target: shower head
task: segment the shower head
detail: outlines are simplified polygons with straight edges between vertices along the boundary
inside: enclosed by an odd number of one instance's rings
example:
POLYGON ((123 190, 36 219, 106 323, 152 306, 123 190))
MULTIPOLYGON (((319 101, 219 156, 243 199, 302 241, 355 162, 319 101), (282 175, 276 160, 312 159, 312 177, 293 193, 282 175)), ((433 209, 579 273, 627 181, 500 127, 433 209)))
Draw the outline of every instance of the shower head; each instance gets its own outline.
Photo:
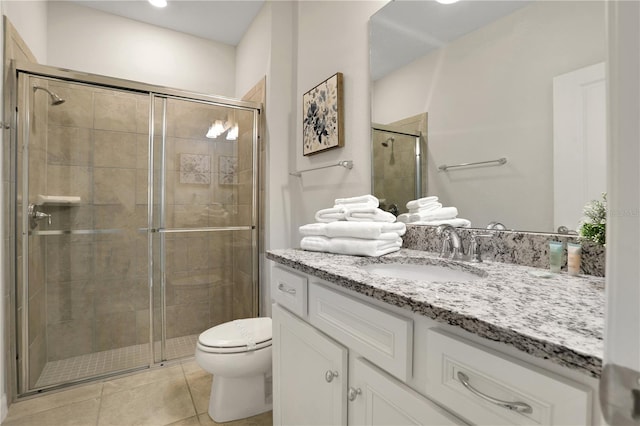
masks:
POLYGON ((392 137, 390 137, 381 143, 383 147, 388 147, 391 142, 392 145, 395 139, 392 137))
POLYGON ((46 88, 35 85, 33 87, 34 92, 38 90, 39 89, 44 91, 48 93, 51 99, 50 104, 53 105, 59 105, 65 102, 66 101, 56 94, 52 92, 46 88))

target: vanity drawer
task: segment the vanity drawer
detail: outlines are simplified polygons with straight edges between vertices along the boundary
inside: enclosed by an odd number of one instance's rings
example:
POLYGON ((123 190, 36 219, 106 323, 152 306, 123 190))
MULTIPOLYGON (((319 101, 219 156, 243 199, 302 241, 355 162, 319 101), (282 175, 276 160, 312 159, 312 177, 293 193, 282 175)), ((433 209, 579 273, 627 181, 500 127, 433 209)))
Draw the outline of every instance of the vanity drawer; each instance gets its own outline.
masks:
POLYGON ((587 387, 558 376, 554 376, 536 367, 511 358, 482 346, 445 333, 438 329, 428 330, 428 358, 427 365, 428 377, 427 392, 433 399, 450 408, 473 424, 484 425, 591 425, 591 411, 592 397, 591 390, 587 387), (501 402, 518 403, 521 412, 501 406, 501 402))
POLYGON ((362 356, 399 379, 406 382, 412 375, 413 321, 367 304, 349 296, 331 289, 315 281, 311 281, 309 285, 309 322, 346 346, 353 349, 362 356))
POLYGON ((305 317, 307 313, 307 276, 303 274, 298 274, 277 265, 273 265, 271 277, 271 296, 274 301, 291 312, 301 317, 305 317))

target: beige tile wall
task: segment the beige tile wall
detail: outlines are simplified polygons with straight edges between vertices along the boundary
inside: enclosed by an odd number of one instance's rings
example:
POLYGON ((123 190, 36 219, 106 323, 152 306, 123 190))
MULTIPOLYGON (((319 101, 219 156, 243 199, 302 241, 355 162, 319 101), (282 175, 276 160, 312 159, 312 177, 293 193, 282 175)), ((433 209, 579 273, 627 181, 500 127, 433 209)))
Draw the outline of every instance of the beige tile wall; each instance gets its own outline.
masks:
POLYGON ((143 113, 149 101, 146 96, 51 81, 50 88, 66 100, 65 104, 48 107, 46 190, 47 195, 81 196, 80 206, 46 206, 42 208, 53 216, 52 230, 100 230, 103 234, 46 236, 47 318, 47 344, 49 361, 136 344, 148 340, 148 294, 146 238, 137 230, 146 226, 146 205, 137 205, 137 183, 140 172, 146 174, 146 153, 139 149, 139 141, 148 139, 148 116, 143 113))

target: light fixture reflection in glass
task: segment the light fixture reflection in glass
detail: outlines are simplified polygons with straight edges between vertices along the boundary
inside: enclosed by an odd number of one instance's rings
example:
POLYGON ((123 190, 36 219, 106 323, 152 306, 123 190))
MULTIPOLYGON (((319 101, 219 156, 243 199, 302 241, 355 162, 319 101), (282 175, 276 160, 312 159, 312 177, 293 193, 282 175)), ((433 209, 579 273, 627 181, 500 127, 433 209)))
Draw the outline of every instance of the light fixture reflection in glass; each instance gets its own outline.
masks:
POLYGON ((206 137, 214 139, 218 137, 226 130, 221 120, 216 120, 209 128, 208 133, 207 131, 206 137))
POLYGON ((237 140, 239 132, 239 129, 237 124, 235 124, 229 131, 227 134, 226 139, 227 140, 237 140))
POLYGON ((167 6, 167 0, 148 0, 150 4, 154 6, 159 8, 163 8, 167 6))

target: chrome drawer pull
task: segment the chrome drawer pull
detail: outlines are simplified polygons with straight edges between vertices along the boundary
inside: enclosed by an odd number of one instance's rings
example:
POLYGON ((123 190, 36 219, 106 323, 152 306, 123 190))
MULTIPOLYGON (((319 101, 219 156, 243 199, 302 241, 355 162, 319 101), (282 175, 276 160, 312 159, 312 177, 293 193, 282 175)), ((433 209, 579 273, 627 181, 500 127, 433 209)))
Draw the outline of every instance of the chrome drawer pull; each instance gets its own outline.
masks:
POLYGON ((487 395, 479 391, 471 386, 469 382, 469 377, 462 372, 458 371, 457 376, 462 385, 471 392, 475 395, 491 403, 516 412, 530 414, 528 413, 532 413, 532 408, 529 404, 522 402, 510 402, 497 399, 487 395))
POLYGON ((328 370, 325 374, 325 379, 328 383, 332 382, 334 378, 338 377, 338 375, 339 375, 337 371, 332 371, 328 370))
POLYGON ((278 290, 288 294, 294 295, 296 294, 296 290, 294 289, 289 289, 284 286, 284 284, 280 283, 278 286, 278 290))

